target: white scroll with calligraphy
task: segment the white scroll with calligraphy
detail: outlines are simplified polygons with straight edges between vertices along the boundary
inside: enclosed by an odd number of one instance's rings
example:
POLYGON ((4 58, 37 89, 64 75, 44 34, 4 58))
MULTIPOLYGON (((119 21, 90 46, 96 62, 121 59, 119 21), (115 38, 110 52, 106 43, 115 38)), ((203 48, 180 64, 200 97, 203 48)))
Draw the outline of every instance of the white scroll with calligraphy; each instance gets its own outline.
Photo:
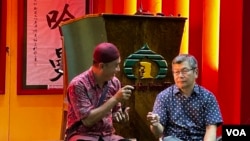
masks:
POLYGON ((27 0, 27 50, 26 59, 27 57, 26 68, 26 85, 46 85, 50 88, 62 88, 63 84, 63 75, 60 71, 62 52, 62 45, 61 34, 59 28, 60 22, 79 17, 85 15, 85 0, 41 0, 43 1, 35 0, 27 0))

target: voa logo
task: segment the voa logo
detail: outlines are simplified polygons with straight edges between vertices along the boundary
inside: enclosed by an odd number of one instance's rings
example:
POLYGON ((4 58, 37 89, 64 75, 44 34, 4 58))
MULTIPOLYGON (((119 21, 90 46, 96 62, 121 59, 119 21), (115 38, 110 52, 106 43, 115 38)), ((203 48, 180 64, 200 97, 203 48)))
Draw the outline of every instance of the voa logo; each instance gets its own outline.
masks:
POLYGON ((227 136, 246 136, 246 133, 244 129, 226 129, 227 136))

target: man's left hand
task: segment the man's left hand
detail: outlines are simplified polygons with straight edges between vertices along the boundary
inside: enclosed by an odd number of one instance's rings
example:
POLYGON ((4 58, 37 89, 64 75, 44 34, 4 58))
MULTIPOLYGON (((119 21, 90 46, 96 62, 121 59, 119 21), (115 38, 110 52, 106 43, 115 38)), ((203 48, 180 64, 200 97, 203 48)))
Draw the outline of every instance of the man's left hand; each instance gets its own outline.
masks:
POLYGON ((126 121, 124 122, 129 121, 129 113, 128 113, 130 109, 130 107, 127 107, 123 110, 121 109, 117 112, 113 114, 113 119, 118 122, 124 121, 126 121))

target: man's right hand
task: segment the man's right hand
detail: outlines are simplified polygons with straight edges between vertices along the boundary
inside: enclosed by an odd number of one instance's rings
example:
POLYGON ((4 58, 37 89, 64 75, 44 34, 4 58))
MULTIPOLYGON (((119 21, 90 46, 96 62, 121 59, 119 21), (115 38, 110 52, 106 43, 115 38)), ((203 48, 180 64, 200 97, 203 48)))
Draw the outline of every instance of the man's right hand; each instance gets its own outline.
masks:
POLYGON ((134 87, 130 85, 127 85, 123 87, 119 89, 119 90, 114 96, 116 100, 120 102, 124 100, 128 100, 129 99, 131 95, 133 90, 134 90, 134 87))
POLYGON ((160 118, 159 115, 152 112, 148 112, 147 116, 147 120, 149 121, 152 126, 158 126, 160 122, 160 118))

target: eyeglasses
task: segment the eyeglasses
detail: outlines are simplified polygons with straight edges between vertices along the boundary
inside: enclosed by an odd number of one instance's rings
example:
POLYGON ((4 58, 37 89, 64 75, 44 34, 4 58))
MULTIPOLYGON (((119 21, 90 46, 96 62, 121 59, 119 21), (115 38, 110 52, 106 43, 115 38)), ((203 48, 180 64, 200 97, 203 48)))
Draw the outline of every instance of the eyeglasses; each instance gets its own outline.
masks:
POLYGON ((173 71, 173 75, 177 76, 181 73, 183 75, 185 75, 192 70, 195 70, 197 68, 187 69, 189 68, 185 68, 179 71, 173 71))

